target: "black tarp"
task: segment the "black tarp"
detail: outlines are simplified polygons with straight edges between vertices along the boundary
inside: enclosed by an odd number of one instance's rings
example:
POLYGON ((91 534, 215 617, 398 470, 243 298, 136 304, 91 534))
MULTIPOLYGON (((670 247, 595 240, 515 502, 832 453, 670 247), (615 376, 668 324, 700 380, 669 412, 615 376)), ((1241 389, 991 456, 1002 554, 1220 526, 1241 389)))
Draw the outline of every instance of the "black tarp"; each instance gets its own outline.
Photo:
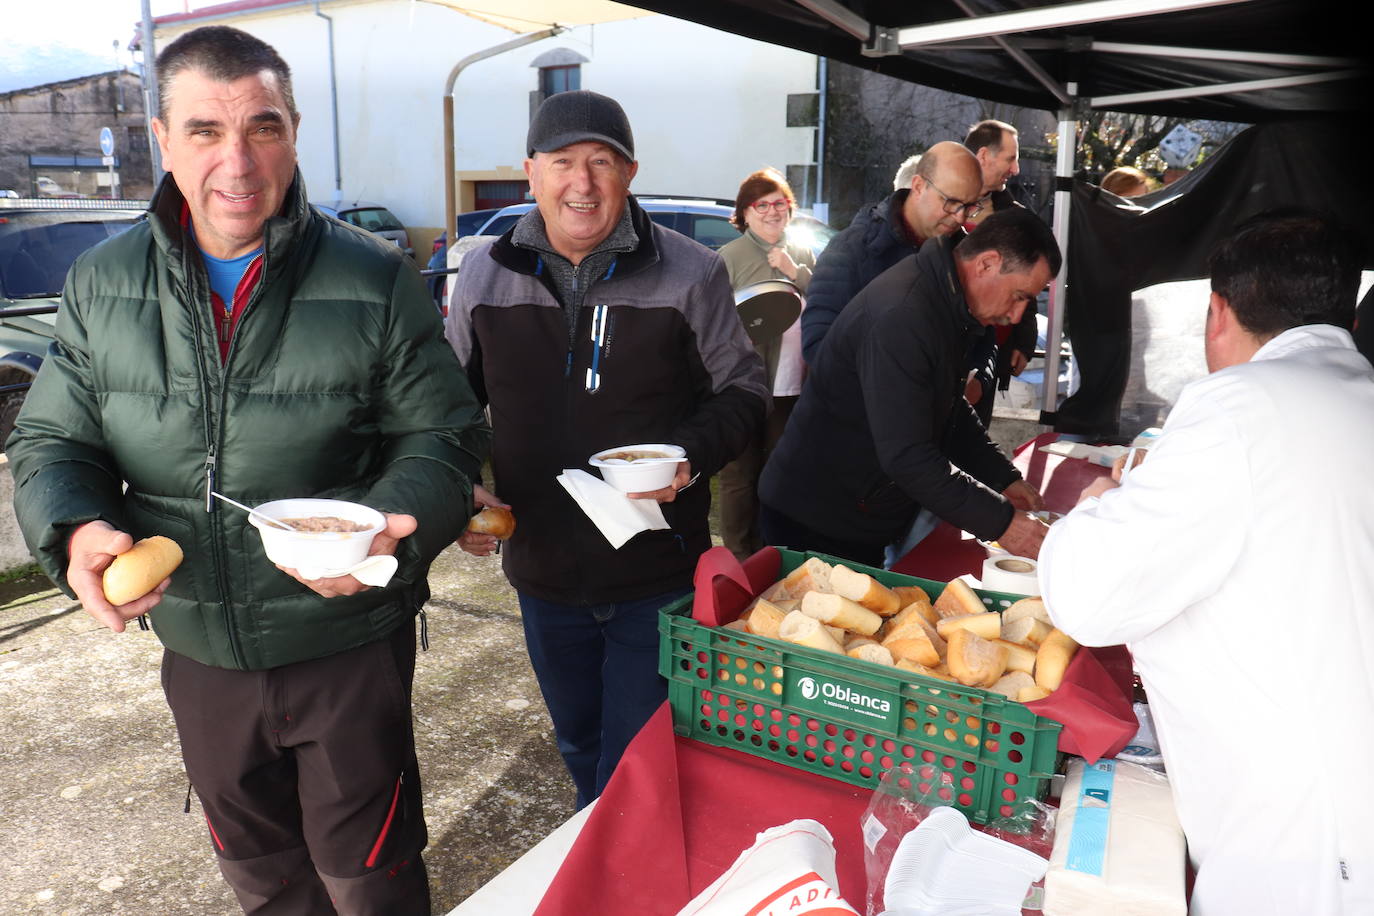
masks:
POLYGON ((1300 206, 1325 212, 1346 224, 1361 241, 1365 266, 1374 267, 1374 248, 1369 230, 1368 145, 1355 139, 1349 123, 1303 121, 1257 125, 1241 133, 1180 182, 1136 200, 1146 211, 1123 209, 1121 200, 1086 182, 1074 182, 1069 241, 1065 330, 1073 345, 1081 380, 1079 390, 1058 407, 1055 429, 1106 439, 1118 434, 1118 417, 1131 366, 1131 292, 1164 282, 1207 277, 1206 260, 1213 245, 1241 220, 1268 209, 1300 206))
MULTIPOLYGON (((1239 3, 1008 35, 1060 86, 1074 81, 1082 98, 1286 77, 1304 69, 1287 63, 1210 60, 1199 54, 1120 54, 1086 47, 1085 40, 1177 47, 1346 57, 1364 61, 1368 56, 1367 5, 1360 3, 1337 4, 1328 0, 1252 0, 1239 3)), ((634 0, 632 5, 748 37, 817 54, 916 83, 992 101, 1056 111, 1062 102, 1001 49, 985 38, 937 49, 923 45, 893 56, 865 57, 861 41, 793 0, 634 0)), ((1370 91, 1367 69, 1362 79, 1168 100, 1112 105, 1113 110, 1252 123, 1365 108, 1370 91)), ((970 18, 953 0, 844 0, 841 5, 875 26, 908 27, 970 18)), ((965 0, 965 5, 979 16, 1064 5, 1064 0, 965 0)))

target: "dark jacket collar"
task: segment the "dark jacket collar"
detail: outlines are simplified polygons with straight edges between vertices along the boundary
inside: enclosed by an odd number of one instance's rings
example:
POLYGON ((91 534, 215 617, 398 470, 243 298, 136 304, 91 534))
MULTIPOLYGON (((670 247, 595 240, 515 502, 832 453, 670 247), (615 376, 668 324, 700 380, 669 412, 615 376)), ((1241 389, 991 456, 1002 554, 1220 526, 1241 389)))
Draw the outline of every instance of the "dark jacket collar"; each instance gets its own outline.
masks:
MULTIPOLYGON (((298 168, 288 189, 280 213, 268 219, 264 226, 264 241, 265 265, 269 276, 277 274, 289 263, 292 252, 301 244, 313 222, 319 218, 309 206, 302 177, 298 168)), ((181 222, 185 199, 176 184, 171 173, 166 173, 149 204, 149 221, 156 244, 172 264, 181 264, 187 253, 199 250, 181 222)))
MULTIPOLYGON (((616 274, 623 276, 634 274, 658 262, 660 256, 653 235, 653 223, 645 212, 632 194, 627 199, 627 207, 638 244, 633 250, 618 255, 616 259, 616 274)), ((514 226, 489 247, 490 256, 502 266, 517 273, 533 276, 539 273, 539 253, 532 249, 515 245, 511 239, 515 231, 514 226)))
POLYGON ((966 334, 983 333, 983 327, 970 313, 956 266, 953 252, 956 245, 965 236, 961 231, 951 235, 943 236, 931 240, 922 245, 917 256, 919 262, 935 281, 945 313, 966 334))
POLYGON ((910 193, 910 188, 904 188, 896 191, 880 206, 880 213, 886 224, 886 229, 892 238, 905 247, 914 249, 919 246, 919 242, 914 245, 912 240, 908 235, 904 218, 902 211, 906 200, 910 193))

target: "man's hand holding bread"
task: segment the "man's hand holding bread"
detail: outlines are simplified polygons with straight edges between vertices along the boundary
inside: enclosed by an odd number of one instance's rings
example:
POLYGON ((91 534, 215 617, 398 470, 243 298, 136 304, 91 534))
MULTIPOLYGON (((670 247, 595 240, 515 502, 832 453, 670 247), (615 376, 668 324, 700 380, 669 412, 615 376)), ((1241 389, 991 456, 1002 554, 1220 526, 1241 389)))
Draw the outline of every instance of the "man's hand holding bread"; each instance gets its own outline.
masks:
POLYGON ((69 559, 67 581, 86 612, 98 622, 117 632, 123 632, 126 622, 147 612, 159 603, 163 592, 170 583, 170 570, 141 570, 151 575, 161 572, 150 591, 116 605, 106 598, 104 575, 118 556, 129 553, 135 545, 133 539, 128 533, 118 530, 103 520, 95 520, 79 526, 71 536, 68 547, 69 559))

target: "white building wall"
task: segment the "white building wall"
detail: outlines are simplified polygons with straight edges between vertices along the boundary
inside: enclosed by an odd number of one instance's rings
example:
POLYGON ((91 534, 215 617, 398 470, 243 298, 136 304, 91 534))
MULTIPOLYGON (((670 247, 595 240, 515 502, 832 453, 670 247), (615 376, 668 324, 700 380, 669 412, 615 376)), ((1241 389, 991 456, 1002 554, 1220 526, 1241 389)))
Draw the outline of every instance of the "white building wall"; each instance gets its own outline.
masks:
MULTIPOLYGON (((732 198, 744 176, 755 168, 812 162, 813 130, 785 127, 786 95, 816 90, 816 57, 650 13, 631 20, 585 26, 472 65, 459 76, 455 89, 456 167, 458 171, 521 170, 531 91, 538 86, 532 60, 555 47, 567 47, 590 60, 582 65, 582 87, 616 97, 626 109, 634 129, 640 166, 635 191, 732 198)), ((439 227, 443 220, 442 90, 451 67, 466 55, 511 40, 516 34, 437 5, 399 0, 356 0, 321 4, 334 23, 342 183, 345 195, 386 203, 407 226, 439 227)), ((312 200, 332 198, 334 179, 326 22, 307 4, 282 10, 158 27, 158 49, 191 27, 222 23, 249 31, 276 47, 292 68, 297 105, 303 115, 297 153, 312 200)), ((519 0, 512 0, 502 11, 513 15, 519 0)))

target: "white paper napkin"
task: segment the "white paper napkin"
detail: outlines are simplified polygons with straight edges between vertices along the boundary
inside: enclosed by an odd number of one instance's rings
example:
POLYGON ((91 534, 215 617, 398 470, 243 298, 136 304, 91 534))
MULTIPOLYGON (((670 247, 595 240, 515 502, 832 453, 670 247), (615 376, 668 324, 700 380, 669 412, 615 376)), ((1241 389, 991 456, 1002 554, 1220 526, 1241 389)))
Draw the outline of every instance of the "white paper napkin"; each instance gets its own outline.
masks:
POLYGON ((655 500, 629 498, 603 481, 580 469, 564 469, 557 479, 607 539, 614 549, 618 549, 634 535, 647 530, 665 530, 671 528, 664 518, 659 504, 655 500))
POLYGON ((365 585, 377 587, 383 587, 388 584, 398 568, 398 560, 392 555, 373 555, 356 565, 342 570, 330 570, 306 568, 296 570, 303 578, 312 579, 352 575, 365 585))

